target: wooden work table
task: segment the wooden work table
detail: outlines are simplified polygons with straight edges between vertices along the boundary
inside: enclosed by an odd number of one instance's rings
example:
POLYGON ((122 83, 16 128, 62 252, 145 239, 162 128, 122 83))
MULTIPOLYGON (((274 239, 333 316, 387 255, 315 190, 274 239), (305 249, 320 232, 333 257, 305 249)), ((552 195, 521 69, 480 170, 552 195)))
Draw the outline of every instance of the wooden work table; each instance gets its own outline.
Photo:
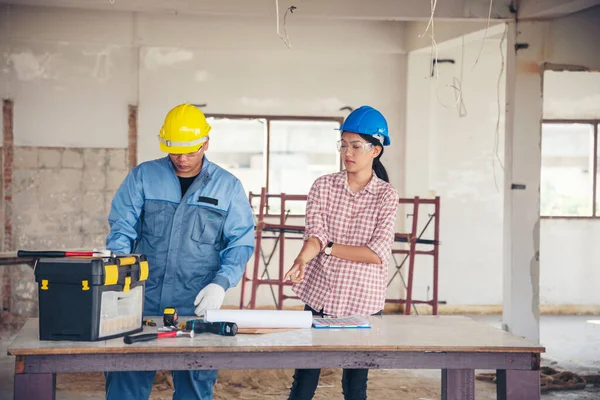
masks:
MULTIPOLYGON (((15 399, 54 399, 55 373, 134 370, 245 369, 298 368, 371 368, 394 369, 442 369, 442 398, 447 400, 474 399, 474 369, 497 369, 498 399, 540 399, 540 354, 546 349, 517 336, 461 316, 386 316, 370 317, 371 329, 299 329, 266 334, 240 334, 234 337, 225 337, 212 334, 200 334, 193 338, 171 338, 126 345, 122 338, 95 342, 39 341, 37 318, 28 320, 9 348, 7 354, 16 356, 15 375, 15 399)), ((156 327, 145 327, 144 333, 156 331, 156 327)))

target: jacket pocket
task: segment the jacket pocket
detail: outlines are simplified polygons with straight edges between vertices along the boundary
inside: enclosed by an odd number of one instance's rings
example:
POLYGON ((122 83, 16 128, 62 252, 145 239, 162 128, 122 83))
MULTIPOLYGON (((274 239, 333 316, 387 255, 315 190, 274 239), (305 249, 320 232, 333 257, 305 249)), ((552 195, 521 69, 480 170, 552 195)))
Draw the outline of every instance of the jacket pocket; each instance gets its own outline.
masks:
POLYGON ((161 237, 166 227, 166 212, 167 204, 164 202, 151 200, 147 200, 144 205, 144 209, 142 219, 142 236, 148 236, 161 237))
POLYGON ((195 218, 191 236, 192 240, 200 244, 207 244, 214 245, 219 244, 225 218, 225 213, 219 210, 213 209, 207 207, 197 206, 198 210, 195 214, 195 218))

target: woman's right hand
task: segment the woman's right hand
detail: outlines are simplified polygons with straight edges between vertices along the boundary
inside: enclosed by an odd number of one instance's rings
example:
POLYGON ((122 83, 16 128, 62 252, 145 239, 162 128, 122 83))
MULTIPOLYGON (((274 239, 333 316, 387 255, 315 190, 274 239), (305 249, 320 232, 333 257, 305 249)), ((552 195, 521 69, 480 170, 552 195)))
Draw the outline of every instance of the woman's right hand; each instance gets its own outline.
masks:
POLYGON ((306 263, 302 258, 297 258, 294 262, 293 266, 288 271, 285 275, 283 281, 292 280, 290 281, 297 284, 302 283, 305 272, 306 263))

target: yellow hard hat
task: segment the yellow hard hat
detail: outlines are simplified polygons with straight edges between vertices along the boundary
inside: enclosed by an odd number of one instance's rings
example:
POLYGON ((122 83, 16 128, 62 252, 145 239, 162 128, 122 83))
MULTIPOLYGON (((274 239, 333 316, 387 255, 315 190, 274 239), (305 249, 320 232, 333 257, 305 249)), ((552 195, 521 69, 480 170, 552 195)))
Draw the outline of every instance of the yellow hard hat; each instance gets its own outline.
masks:
POLYGON ((166 153, 177 154, 184 154, 198 151, 203 144, 208 140, 208 134, 211 128, 206 119, 205 115, 195 106, 188 104, 181 104, 172 109, 166 116, 162 127, 159 134, 160 149, 166 153))

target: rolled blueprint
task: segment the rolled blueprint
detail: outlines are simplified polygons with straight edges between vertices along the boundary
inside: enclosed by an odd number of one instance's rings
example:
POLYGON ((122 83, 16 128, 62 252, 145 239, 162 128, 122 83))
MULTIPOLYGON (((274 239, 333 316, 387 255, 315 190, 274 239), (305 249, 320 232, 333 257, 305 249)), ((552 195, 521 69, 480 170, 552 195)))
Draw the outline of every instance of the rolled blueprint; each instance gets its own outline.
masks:
POLYGON ((274 310, 228 310, 205 310, 205 320, 208 322, 235 322, 239 328, 309 328, 312 326, 312 313, 308 311, 274 310))

